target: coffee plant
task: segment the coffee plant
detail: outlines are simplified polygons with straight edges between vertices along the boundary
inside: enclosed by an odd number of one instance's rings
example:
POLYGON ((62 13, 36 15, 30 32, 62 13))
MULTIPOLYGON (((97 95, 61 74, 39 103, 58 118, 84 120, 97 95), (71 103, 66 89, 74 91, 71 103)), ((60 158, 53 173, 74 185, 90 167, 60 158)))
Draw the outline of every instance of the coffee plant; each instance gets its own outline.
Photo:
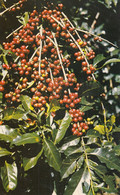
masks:
MULTIPOLYGON (((87 20, 82 16, 87 13, 80 8, 80 14, 75 7, 67 11, 66 3, 59 1, 34 0, 6 1, 1 0, 0 14, 1 24, 12 19, 15 23, 11 21, 5 29, 4 36, 1 32, 0 57, 0 160, 0 178, 1 194, 18 194, 71 195, 82 195, 119 194, 120 158, 120 152, 119 137, 120 133, 119 118, 119 107, 117 105, 119 94, 119 90, 112 100, 110 95, 116 90, 113 87, 113 76, 109 72, 114 65, 119 64, 119 50, 115 44, 102 37, 102 28, 95 29, 95 25, 99 17, 99 13, 97 13, 91 26, 87 23, 86 27, 80 27, 79 23, 80 18, 75 20, 81 13, 81 18, 85 21, 87 20), (117 109, 114 113, 111 103, 116 102, 117 109), (76 17, 69 15, 76 10, 76 17), (106 88, 108 82, 110 82, 110 89, 106 88)), ((106 1, 107 6, 117 6, 118 1, 106 1)), ((98 1, 100 5, 102 1, 98 1)), ((120 82, 117 74, 118 82, 120 82)))

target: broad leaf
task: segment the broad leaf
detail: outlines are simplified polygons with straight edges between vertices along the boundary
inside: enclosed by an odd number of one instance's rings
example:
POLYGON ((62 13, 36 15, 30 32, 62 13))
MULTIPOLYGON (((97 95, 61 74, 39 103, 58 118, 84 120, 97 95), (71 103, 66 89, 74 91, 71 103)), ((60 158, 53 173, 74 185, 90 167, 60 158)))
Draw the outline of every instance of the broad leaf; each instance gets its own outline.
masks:
POLYGON ((55 99, 54 99, 49 103, 51 104, 46 104, 47 108, 47 117, 49 117, 50 113, 53 112, 54 112, 60 109, 60 105, 58 101, 55 99))
POLYGON ((77 159, 72 158, 74 159, 67 157, 69 158, 66 158, 63 162, 61 169, 61 179, 63 179, 67 177, 74 172, 75 172, 77 165, 76 161, 77 159))
POLYGON ((13 153, 9 151, 4 148, 1 148, 0 146, 0 157, 6 156, 7 155, 11 155, 13 153))
POLYGON ((112 0, 115 6, 117 6, 118 0, 112 0))
POLYGON ((60 142, 64 136, 71 122, 71 117, 67 111, 65 115, 65 116, 62 121, 60 126, 59 127, 59 128, 56 135, 54 143, 56 144, 60 142))
POLYGON ((102 55, 104 54, 99 54, 94 58, 93 65, 94 66, 95 66, 99 63, 105 59, 106 58, 102 55))
POLYGON ((18 173, 17 168, 17 166, 15 162, 13 162, 13 164, 6 163, 8 162, 6 160, 5 163, 4 167, 1 167, 1 177, 3 185, 4 188, 6 192, 10 192, 8 191, 13 190, 16 188, 17 184, 17 171, 18 173))
POLYGON ((44 139, 44 153, 48 161, 48 164, 53 167, 56 171, 60 171, 61 167, 61 159, 60 155, 58 151, 53 143, 53 142, 50 141, 46 139, 44 139))
POLYGON ((85 82, 80 88, 79 92, 81 96, 97 96, 101 94, 102 92, 103 94, 103 88, 99 82, 97 81, 88 81, 90 82, 85 82))
POLYGON ((5 125, 1 125, 0 128, 0 140, 3 140, 7 142, 11 142, 13 139, 17 137, 18 134, 19 136, 19 131, 18 133, 17 129, 10 128, 9 126, 5 125))
POLYGON ((17 120, 22 118, 25 114, 25 112, 19 109, 9 108, 5 110, 4 109, 3 116, 4 116, 3 119, 4 120, 8 121, 12 119, 17 120))
POLYGON ((79 185, 79 187, 80 194, 79 192, 80 195, 81 193, 81 185, 78 184, 80 184, 82 176, 83 176, 84 169, 80 169, 80 170, 73 174, 73 175, 70 179, 68 183, 67 187, 64 193, 64 195, 73 195, 75 190, 75 188, 76 190, 79 185))
POLYGON ((25 171, 26 171, 32 168, 37 164, 38 160, 42 154, 43 150, 43 148, 38 154, 37 156, 30 158, 23 158, 23 166, 25 171))
POLYGON ((98 131, 91 129, 88 131, 87 132, 86 136, 95 138, 96 137, 101 137, 102 136, 98 131))
POLYGON ((99 132, 99 133, 104 135, 105 133, 105 129, 104 125, 96 125, 94 129, 95 130, 99 132))
POLYGON ((95 152, 92 152, 89 154, 97 156, 102 163, 105 163, 108 168, 112 170, 115 169, 119 171, 120 171, 120 159, 117 155, 116 157, 115 151, 108 148, 98 148, 93 151, 95 152))
POLYGON ((40 142, 41 138, 40 140, 40 136, 39 136, 35 133, 28 133, 24 134, 20 136, 18 136, 13 140, 12 144, 16 145, 17 146, 24 145, 25 144, 29 144, 36 143, 40 142))
POLYGON ((95 104, 87 101, 85 96, 83 96, 81 100, 80 104, 82 104, 81 108, 79 109, 83 112, 93 109, 93 105, 95 104))
POLYGON ((83 153, 83 148, 82 147, 74 146, 70 146, 72 147, 68 147, 65 151, 65 153, 64 151, 65 155, 69 156, 73 154, 80 153, 80 154, 83 153))
POLYGON ((26 95, 22 95, 21 97, 20 95, 20 99, 24 108, 28 113, 29 110, 33 110, 33 107, 31 105, 31 98, 30 97, 26 95))
POLYGON ((72 136, 74 135, 70 136, 64 139, 64 142, 60 149, 61 152, 66 150, 67 148, 71 146, 75 146, 78 145, 79 141, 80 141, 80 137, 76 136, 72 136))
POLYGON ((116 121, 116 119, 115 115, 112 115, 110 119, 110 122, 112 126, 116 121))

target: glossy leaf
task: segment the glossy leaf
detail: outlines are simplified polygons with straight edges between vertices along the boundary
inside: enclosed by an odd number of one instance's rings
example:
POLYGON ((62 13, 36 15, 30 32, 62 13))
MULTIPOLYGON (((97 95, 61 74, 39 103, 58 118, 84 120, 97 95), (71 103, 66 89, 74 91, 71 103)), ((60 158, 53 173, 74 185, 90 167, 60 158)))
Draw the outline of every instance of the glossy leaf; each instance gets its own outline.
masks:
POLYGON ((60 125, 56 135, 54 143, 56 144, 60 142, 64 136, 71 122, 71 117, 67 111, 65 115, 65 116, 61 122, 61 125, 60 125))
POLYGON ((64 142, 60 149, 61 152, 66 150, 67 148, 71 146, 75 146, 78 145, 79 141, 80 141, 80 137, 76 136, 73 137, 73 136, 74 135, 70 136, 64 139, 64 142))
POLYGON ((1 177, 3 185, 4 188, 6 192, 10 192, 8 191, 13 190, 16 188, 17 184, 17 175, 18 171, 17 170, 17 166, 15 162, 12 163, 14 164, 9 164, 6 160, 5 163, 4 167, 1 167, 1 177))
POLYGON ((58 151, 52 141, 50 141, 46 139, 44 139, 44 153, 48 161, 48 164, 53 167, 56 171, 60 171, 61 167, 62 164, 60 155, 58 151))
POLYGON ((30 158, 23 158, 23 166, 25 171, 26 171, 32 168, 37 164, 38 160, 42 154, 43 150, 43 148, 38 154, 37 156, 30 158))
POLYGON ((82 147, 72 146, 70 147, 69 147, 65 150, 64 154, 65 152, 65 155, 69 156, 70 155, 78 153, 83 153, 83 148, 82 147))
POLYGON ((11 155, 13 153, 9 151, 4 148, 1 148, 0 146, 0 157, 6 156, 7 155, 11 155))
POLYGON ((16 120, 20 119, 24 116, 25 112, 19 109, 9 108, 5 110, 4 109, 3 116, 4 114, 3 120, 4 120, 8 121, 12 119, 16 120))
POLYGON ((9 126, 5 125, 1 125, 0 128, 0 140, 3 140, 7 142, 11 142, 13 139, 17 137, 18 134, 19 136, 19 131, 18 133, 17 129, 10 128, 9 126))
POLYGON ((30 97, 26 95, 22 95, 21 97, 20 95, 20 99, 24 108, 28 113, 29 110, 33 110, 33 107, 31 105, 31 98, 30 97))
POLYGON ((83 176, 84 169, 80 169, 80 170, 73 174, 73 175, 70 179, 68 183, 67 187, 64 193, 64 195, 73 195, 75 190, 76 190, 79 185, 79 187, 79 189, 81 193, 81 184, 80 187, 79 184, 80 184, 82 176, 83 176))
POLYGON ((28 133, 24 134, 20 136, 18 136, 13 140, 12 144, 16 145, 17 146, 24 145, 25 144, 29 144, 36 143, 40 142, 41 138, 40 140, 40 136, 39 136, 35 133, 28 133))
POLYGON ((119 171, 120 169, 120 159, 117 155, 116 157, 115 151, 108 148, 98 148, 94 150, 95 151, 90 154, 97 156, 102 163, 105 163, 108 168, 112 170, 115 169, 119 171))
POLYGON ((76 161, 77 159, 72 158, 74 159, 67 157, 69 158, 66 158, 63 162, 61 169, 61 179, 63 179, 67 177, 74 172, 75 172, 77 165, 76 161))

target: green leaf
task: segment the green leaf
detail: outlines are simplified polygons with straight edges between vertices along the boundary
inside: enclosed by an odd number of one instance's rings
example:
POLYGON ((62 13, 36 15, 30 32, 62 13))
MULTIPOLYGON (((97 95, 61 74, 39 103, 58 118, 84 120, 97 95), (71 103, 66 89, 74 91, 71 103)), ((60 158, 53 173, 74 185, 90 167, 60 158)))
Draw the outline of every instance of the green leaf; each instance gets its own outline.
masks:
POLYGON ((113 129, 113 132, 120 132, 120 125, 119 127, 115 127, 115 129, 113 129))
POLYGON ((116 154, 120 156, 120 145, 116 145, 114 148, 116 154))
POLYGON ((89 153, 92 155, 93 155, 97 156, 102 163, 105 163, 108 168, 112 170, 115 169, 119 171, 120 171, 120 159, 117 155, 116 157, 115 151, 108 148, 98 148, 96 149, 94 150, 96 151, 89 153))
POLYGON ((101 135, 98 131, 91 129, 88 131, 87 132, 86 136, 96 138, 94 137, 98 138, 96 137, 101 137, 101 135))
POLYGON ((76 160, 78 159, 74 159, 73 157, 73 159, 69 157, 67 158, 63 161, 63 163, 61 169, 61 177, 62 181, 63 179, 68 177, 68 176, 74 172, 75 172, 77 165, 76 160))
POLYGON ((116 121, 116 119, 115 115, 112 115, 110 119, 110 122, 112 126, 116 121))
POLYGON ((6 160, 5 163, 4 167, 1 167, 1 177, 3 185, 4 188, 6 192, 10 192, 8 191, 13 190, 16 188, 17 184, 17 171, 18 173, 17 168, 17 166, 15 162, 13 162, 13 164, 6 163, 8 162, 6 160))
POLYGON ((3 116, 4 114, 3 120, 4 120, 8 121, 12 119, 17 120, 22 118, 25 114, 25 112, 19 109, 9 108, 5 110, 4 109, 3 116))
POLYGON ((0 146, 0 157, 2 157, 7 155, 11 155, 13 153, 11 152, 10 152, 4 148, 1 148, 0 146))
POLYGON ((17 129, 10 128, 9 126, 5 125, 0 125, 0 140, 3 140, 7 142, 11 142, 13 139, 17 137, 18 134, 19 136, 19 131, 18 133, 17 129))
POLYGON ((72 136, 74 135, 67 137, 64 139, 64 142, 60 149, 61 152, 66 150, 67 148, 71 146, 75 146, 78 145, 79 141, 80 141, 80 137, 76 136, 72 136))
POLYGON ((112 0, 115 6, 117 6, 118 0, 112 0))
POLYGON ((31 98, 30 97, 26 95, 22 95, 21 97, 20 95, 20 99, 24 108, 28 113, 29 110, 33 110, 33 107, 31 105, 31 98))
MULTIPOLYGON (((77 189, 77 186, 78 188, 80 181, 81 183, 81 179, 83 175, 84 169, 80 169, 80 170, 74 173, 72 177, 71 177, 69 181, 66 189, 65 190, 64 194, 62 195, 74 195, 72 194, 76 195, 74 193, 75 189, 77 189)), ((80 193, 81 195, 81 185, 79 189, 80 191, 79 195, 80 193)))
POLYGON ((6 10, 6 7, 3 0, 0 0, 0 2, 3 8, 4 7, 6 10))
POLYGON ((105 62, 103 66, 104 66, 111 63, 116 63, 120 62, 120 59, 114 58, 110 59, 109 60, 105 62))
POLYGON ((79 93, 80 91, 81 96, 97 96, 101 94, 102 92, 103 94, 103 88, 99 82, 97 81, 88 81, 90 82, 85 82, 80 88, 79 93))
POLYGON ((48 160, 48 164, 53 167, 56 171, 60 171, 61 167, 62 164, 60 155, 58 151, 53 143, 53 142, 50 141, 46 139, 44 139, 44 152, 47 159, 48 160))
POLYGON ((105 59, 106 58, 102 55, 104 54, 99 54, 94 58, 93 62, 93 66, 95 66, 99 63, 105 59))
POLYGON ((23 158, 23 163, 24 171, 27 171, 32 168, 37 164, 38 160, 42 154, 43 150, 43 148, 38 154, 37 156, 30 158, 23 158))
POLYGON ((13 140, 12 144, 16 145, 17 146, 24 145, 25 144, 29 144, 36 143, 40 142, 41 138, 40 140, 40 136, 39 136, 35 133, 28 133, 24 134, 20 136, 18 136, 13 140))
POLYGON ((0 105, 2 103, 3 97, 3 93, 1 91, 0 93, 0 105))
POLYGON ((19 19, 18 20, 19 22, 25 26, 26 26, 27 22, 28 24, 29 17, 29 13, 27 12, 25 12, 23 17, 22 17, 19 19))
POLYGON ((50 113, 53 112, 54 112, 60 109, 60 105, 58 101, 55 99, 54 99, 50 102, 51 103, 46 105, 47 107, 47 117, 49 117, 50 113))
POLYGON ((83 148, 81 147, 76 146, 72 146, 70 147, 69 147, 66 149, 64 153, 65 153, 65 155, 69 156, 70 155, 78 153, 83 153, 83 148))
POLYGON ((82 112, 83 112, 93 109, 93 105, 95 104, 87 101, 85 96, 83 96, 80 103, 82 105, 80 109, 82 112))
POLYGON ((95 130, 99 132, 99 133, 104 135, 105 133, 105 129, 104 125, 96 125, 94 129, 95 130))
POLYGON ((67 111, 65 115, 65 116, 62 121, 61 124, 62 125, 60 125, 55 138, 54 144, 56 144, 60 142, 64 136, 71 122, 71 117, 67 111))

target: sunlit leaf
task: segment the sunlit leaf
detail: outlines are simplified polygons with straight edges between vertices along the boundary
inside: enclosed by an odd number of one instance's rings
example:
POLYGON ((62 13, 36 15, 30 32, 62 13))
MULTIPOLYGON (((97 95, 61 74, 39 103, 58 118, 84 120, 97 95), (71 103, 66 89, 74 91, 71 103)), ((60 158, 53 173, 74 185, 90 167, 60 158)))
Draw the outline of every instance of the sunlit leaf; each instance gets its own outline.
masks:
POLYGON ((48 161, 48 164, 53 167, 56 171, 60 171, 62 163, 61 164, 61 159, 60 155, 58 151, 53 143, 53 142, 50 141, 46 139, 44 139, 44 152, 46 157, 48 161))
POLYGON ((4 110, 3 115, 4 116, 3 119, 4 120, 8 121, 12 119, 17 120, 22 118, 25 114, 25 112, 21 110, 12 108, 7 108, 9 109, 4 110))
POLYGON ((79 185, 81 181, 81 179, 83 175, 84 169, 80 169, 80 170, 73 174, 73 175, 69 181, 66 189, 65 190, 64 195, 73 195, 76 189, 77 190, 79 187, 79 194, 81 194, 81 185, 79 185))
POLYGON ((21 97, 20 95, 20 99, 24 108, 28 113, 29 110, 33 110, 33 107, 31 105, 31 98, 30 97, 26 95, 22 95, 21 97))
POLYGON ((15 162, 12 163, 14 164, 9 164, 6 160, 5 163, 4 167, 1 167, 1 177, 3 185, 4 188, 6 192, 9 192, 11 189, 12 191, 16 188, 17 184, 17 175, 18 171, 17 170, 17 166, 15 162))
POLYGON ((6 156, 7 155, 11 155, 13 153, 9 151, 4 148, 1 148, 0 146, 0 157, 6 156))
POLYGON ((56 135, 54 143, 56 144, 60 142, 64 136, 71 122, 71 117, 69 113, 67 111, 65 115, 65 116, 61 122, 61 125, 60 125, 56 135))
POLYGON ((0 128, 0 140, 3 140, 7 142, 11 142, 13 139, 17 137, 18 134, 19 136, 19 133, 17 129, 10 128, 9 126, 5 125, 1 125, 0 128))
POLYGON ((42 154, 43 150, 43 148, 38 154, 37 156, 30 158, 23 158, 23 166, 25 171, 26 171, 32 168, 37 164, 38 160, 42 154))
POLYGON ((18 136, 13 140, 12 144, 16 145, 17 146, 24 145, 25 144, 29 144, 36 143, 40 142, 41 138, 40 140, 40 136, 39 136, 35 133, 28 133, 24 134, 20 136, 18 136))
POLYGON ((99 132, 99 133, 104 135, 105 133, 105 129, 104 125, 96 125, 94 129, 95 130, 99 132))
POLYGON ((102 163, 105 163, 108 168, 112 170, 115 169, 119 171, 120 165, 120 157, 119 159, 117 155, 116 157, 115 151, 108 148, 96 148, 98 149, 94 149, 96 150, 90 154, 97 156, 102 163))
POLYGON ((78 159, 74 159, 73 157, 73 159, 69 157, 65 159, 62 164, 61 171, 61 179, 63 179, 67 177, 74 172, 75 172, 77 165, 76 160, 78 159))

